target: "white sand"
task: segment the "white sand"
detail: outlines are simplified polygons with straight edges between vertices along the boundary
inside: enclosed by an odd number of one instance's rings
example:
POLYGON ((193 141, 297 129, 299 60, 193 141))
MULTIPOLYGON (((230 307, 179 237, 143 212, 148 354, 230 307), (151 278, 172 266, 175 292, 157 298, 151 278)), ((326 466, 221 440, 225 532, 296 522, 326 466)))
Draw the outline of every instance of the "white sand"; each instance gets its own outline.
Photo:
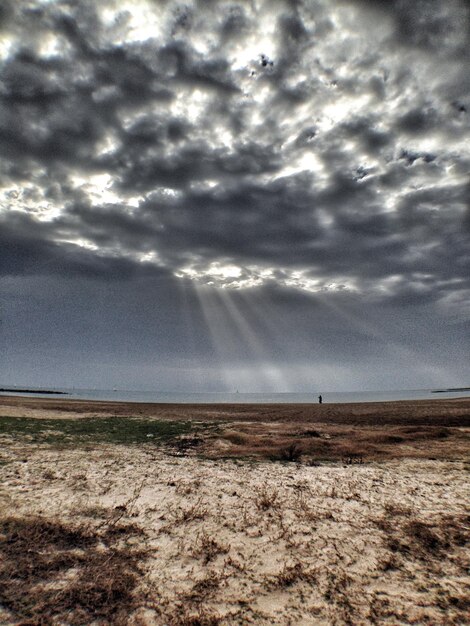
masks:
POLYGON ((392 553, 386 543, 388 534, 381 523, 385 516, 399 535, 408 519, 417 519, 433 525, 440 523, 445 515, 460 520, 470 501, 468 470, 463 462, 404 460, 348 466, 338 463, 313 467, 273 463, 250 463, 239 461, 206 461, 191 457, 173 457, 154 449, 108 445, 86 450, 54 450, 44 447, 10 444, 2 448, 0 470, 0 505, 3 515, 39 515, 77 523, 97 524, 118 514, 146 530, 142 540, 151 551, 140 587, 141 607, 130 620, 140 624, 257 624, 261 625, 406 624, 465 624, 462 602, 470 587, 470 578, 463 547, 453 545, 438 554, 417 551, 392 553), (392 511, 397 505, 411 509, 404 516, 392 511))

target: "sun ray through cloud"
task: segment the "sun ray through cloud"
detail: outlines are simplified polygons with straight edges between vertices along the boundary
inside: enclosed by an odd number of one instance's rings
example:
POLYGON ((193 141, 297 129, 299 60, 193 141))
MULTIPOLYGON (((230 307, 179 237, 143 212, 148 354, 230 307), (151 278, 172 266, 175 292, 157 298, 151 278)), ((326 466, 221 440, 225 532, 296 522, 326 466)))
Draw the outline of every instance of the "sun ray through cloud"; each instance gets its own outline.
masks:
POLYGON ((80 361, 94 363, 99 377, 99 352, 117 363, 107 371, 124 378, 127 341, 119 341, 124 319, 149 386, 152 346, 158 346, 162 372, 180 362, 181 384, 233 387, 233 383, 270 388, 311 388, 312 380, 328 371, 332 386, 350 387, 352 371, 357 371, 356 385, 400 385, 407 368, 412 387, 444 380, 464 385, 468 374, 469 231, 470 103, 468 76, 470 48, 470 6, 463 0, 421 3, 311 0, 196 1, 116 0, 63 2, 59 0, 5 1, 0 10, 0 284, 5 332, 20 369, 31 372, 28 349, 41 356, 44 376, 60 376, 73 349, 80 361), (95 321, 97 308, 108 323, 100 339, 95 321), (96 292, 112 294, 109 307, 96 300, 96 292), (15 280, 17 296, 13 297, 3 280, 15 280))

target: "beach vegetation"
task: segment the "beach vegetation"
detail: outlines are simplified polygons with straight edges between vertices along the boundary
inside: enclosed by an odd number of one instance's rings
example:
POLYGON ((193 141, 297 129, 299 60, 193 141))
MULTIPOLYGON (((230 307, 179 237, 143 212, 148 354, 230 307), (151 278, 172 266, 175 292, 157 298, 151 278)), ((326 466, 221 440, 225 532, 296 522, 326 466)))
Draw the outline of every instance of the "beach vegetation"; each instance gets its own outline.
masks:
POLYGON ((317 573, 307 567, 299 561, 289 564, 285 563, 283 567, 269 582, 269 586, 284 588, 292 586, 299 582, 305 582, 311 584, 317 583, 317 573))
POLYGON ((302 449, 298 443, 294 442, 285 448, 282 448, 279 452, 279 456, 280 460, 288 462, 296 462, 300 461, 302 454, 302 449))
POLYGON ((229 550, 229 547, 216 539, 213 535, 204 530, 197 534, 191 554, 195 558, 201 558, 205 566, 206 565, 218 556, 222 554, 227 554, 229 550))
POLYGON ((171 526, 184 524, 198 520, 203 520, 207 515, 209 510, 207 505, 202 498, 198 498, 196 501, 190 504, 182 506, 169 506, 169 515, 171 519, 171 526))
POLYGON ((187 607, 183 608, 179 611, 176 611, 174 615, 168 616, 166 622, 170 626, 218 626, 222 623, 220 616, 203 606, 192 610, 187 607))
POLYGON ((207 599, 207 597, 211 595, 218 590, 222 582, 225 580, 226 576, 224 574, 210 570, 205 572, 204 576, 195 582, 191 589, 184 597, 187 601, 194 602, 200 602, 207 599))
MULTIPOLYGON (((413 510, 408 507, 402 505, 386 504, 384 515, 375 520, 377 525, 384 533, 384 545, 388 553, 383 560, 384 569, 391 569, 397 567, 399 556, 407 560, 417 560, 429 563, 433 562, 437 566, 441 566, 446 559, 454 558, 461 548, 465 548, 468 544, 470 539, 470 516, 466 515, 457 516, 445 515, 429 520, 421 520, 413 510), (391 553, 392 559, 387 558, 391 553)), ((460 557, 456 556, 457 563, 460 557)))
POLYGON ((279 491, 273 488, 270 489, 266 484, 262 484, 257 490, 255 494, 255 504, 258 510, 262 511, 266 511, 270 509, 275 508, 279 503, 279 491))
MULTIPOLYGON (((60 446, 92 444, 145 444, 168 442, 177 442, 179 437, 198 431, 201 427, 187 421, 158 420, 118 416, 120 417, 105 417, 70 419, 42 419, 23 417, 0 417, 0 435, 6 435, 26 442, 60 446)), ((195 443, 190 439, 190 445, 195 443)))
POLYGON ((11 517, 0 518, 0 595, 3 608, 8 611, 14 623, 29 624, 45 624, 60 623, 74 625, 89 623, 125 624, 130 613, 136 606, 135 590, 142 575, 142 561, 146 556, 145 550, 131 548, 124 540, 143 532, 134 525, 103 527, 99 530, 93 530, 91 526, 75 526, 58 520, 41 517, 11 517))

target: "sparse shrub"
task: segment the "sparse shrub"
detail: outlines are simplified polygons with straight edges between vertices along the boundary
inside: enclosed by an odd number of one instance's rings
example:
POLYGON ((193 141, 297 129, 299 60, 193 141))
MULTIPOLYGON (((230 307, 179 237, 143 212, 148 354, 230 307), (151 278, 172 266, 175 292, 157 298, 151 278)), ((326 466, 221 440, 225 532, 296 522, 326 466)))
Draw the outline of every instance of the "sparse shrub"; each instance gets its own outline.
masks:
POLYGON ((222 545, 206 532, 204 531, 197 536, 194 547, 192 551, 192 555, 197 558, 202 558, 204 565, 215 559, 220 554, 226 554, 229 549, 226 545, 222 545))
POLYGON ((235 445, 245 445, 251 443, 252 439, 249 435, 241 432, 231 431, 226 431, 223 435, 224 439, 230 442, 235 445))
MULTIPOLYGON (((179 437, 174 443, 174 447, 179 455, 183 456, 187 454, 199 446, 203 443, 203 439, 197 436, 184 434, 179 437)), ((170 443, 171 446, 171 440, 170 443)))
POLYGON ((277 504, 279 495, 278 491, 274 489, 269 489, 265 484, 258 489, 256 494, 255 501, 256 506, 259 510, 266 511, 272 508, 277 504))
POLYGON ((302 450, 298 444, 294 442, 285 448, 281 449, 279 452, 279 460, 290 462, 296 462, 300 460, 302 454, 302 450))
POLYGON ((198 490, 201 484, 201 480, 185 481, 182 480, 177 483, 174 483, 175 489, 176 494, 185 496, 189 495, 198 490))
POLYGON ((181 507, 175 511, 172 512, 173 518, 173 524, 179 524, 188 523, 195 520, 204 519, 208 512, 208 508, 207 506, 200 497, 196 502, 190 505, 185 508, 181 507))
POLYGON ((188 593, 184 596, 186 600, 194 602, 200 602, 212 593, 217 590, 224 579, 223 575, 214 571, 208 571, 204 577, 196 582, 188 593))
POLYGON ((326 519, 333 519, 332 511, 319 509, 318 506, 313 506, 311 501, 305 498, 304 494, 300 493, 296 499, 295 506, 296 513, 299 519, 301 519, 307 522, 315 522, 326 519))
POLYGON ((397 435, 384 435, 382 441, 382 443, 389 444, 396 444, 401 443, 406 440, 405 439, 404 437, 397 435))
POLYGON ((93 506, 89 506, 85 508, 78 508, 73 512, 78 515, 85 517, 97 519, 111 519, 113 512, 112 510, 106 507, 98 505, 93 506))
POLYGON ((452 431, 448 427, 430 426, 411 426, 402 429, 401 432, 408 435, 407 439, 440 439, 449 437, 452 431))
POLYGON ((335 623, 353 626, 358 623, 356 606, 353 603, 355 599, 353 594, 351 594, 350 587, 353 581, 350 575, 344 570, 339 569, 335 571, 328 571, 327 576, 327 586, 324 595, 326 601, 335 605, 335 609, 336 619, 335 623))
POLYGON ((321 433, 319 431, 310 429, 305 431, 301 434, 305 437, 310 437, 317 438, 321 437, 321 433))
POLYGON ((432 559, 439 560, 453 552, 457 548, 462 547, 468 542, 469 532, 464 520, 469 521, 468 516, 444 516, 432 523, 422 521, 413 516, 412 510, 407 507, 391 504, 387 504, 385 508, 388 514, 376 520, 377 525, 385 534, 385 546, 395 555, 400 554, 409 559, 415 558, 425 561, 432 559))
POLYGON ((308 460, 307 465, 307 466, 312 467, 317 467, 321 465, 320 462, 313 458, 312 458, 308 460))
POLYGON ((300 581, 311 583, 315 583, 317 580, 317 576, 315 572, 307 570, 302 563, 298 562, 290 565, 285 564, 282 570, 271 580, 271 584, 276 587, 289 587, 300 581))
POLYGON ((351 456, 347 456, 344 460, 344 463, 347 465, 361 464, 365 463, 362 455, 349 455, 351 456))

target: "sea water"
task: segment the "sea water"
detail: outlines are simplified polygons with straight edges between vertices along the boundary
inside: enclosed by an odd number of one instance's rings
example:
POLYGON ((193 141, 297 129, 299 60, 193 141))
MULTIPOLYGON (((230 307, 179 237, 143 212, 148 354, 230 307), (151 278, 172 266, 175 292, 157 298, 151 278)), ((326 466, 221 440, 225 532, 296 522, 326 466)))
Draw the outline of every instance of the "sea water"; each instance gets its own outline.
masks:
POLYGON ((30 392, 15 392, 15 386, 6 386, 10 391, 1 393, 5 395, 16 395, 71 399, 153 403, 201 404, 206 403, 253 403, 257 404, 270 403, 318 403, 318 395, 322 395, 323 403, 335 403, 380 402, 404 400, 435 399, 470 397, 470 388, 461 390, 433 389, 411 389, 384 391, 359 391, 347 392, 325 391, 320 389, 307 393, 254 393, 232 392, 206 392, 192 393, 107 389, 54 388, 57 393, 42 393, 46 388, 31 388, 30 392))

